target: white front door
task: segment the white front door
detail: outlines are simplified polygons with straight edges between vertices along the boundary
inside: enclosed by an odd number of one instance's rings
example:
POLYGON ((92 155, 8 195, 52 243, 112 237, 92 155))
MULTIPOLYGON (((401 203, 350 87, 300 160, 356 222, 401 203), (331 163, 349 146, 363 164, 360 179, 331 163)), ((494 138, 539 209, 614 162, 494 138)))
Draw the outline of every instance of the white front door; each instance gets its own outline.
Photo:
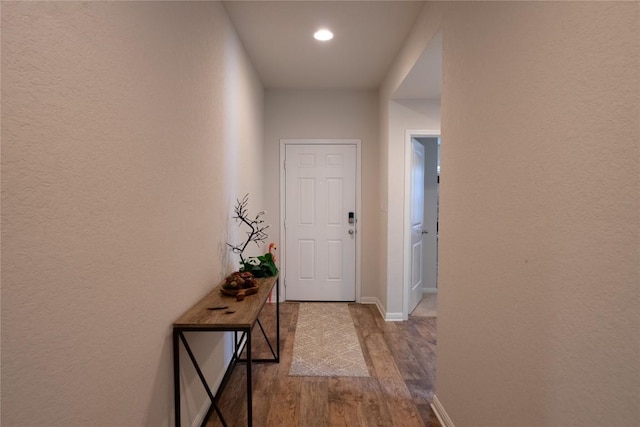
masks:
POLYGON ((354 301, 356 296, 355 285, 356 241, 356 145, 294 145, 286 145, 285 156, 285 289, 287 300, 318 301, 354 301))
POLYGON ((425 187, 424 183, 425 167, 425 148, 421 143, 413 139, 411 144, 412 148, 411 167, 411 209, 410 213, 411 229, 411 264, 409 297, 408 312, 411 313, 415 308, 422 298, 423 293, 424 249, 423 239, 424 225, 424 191, 425 187))

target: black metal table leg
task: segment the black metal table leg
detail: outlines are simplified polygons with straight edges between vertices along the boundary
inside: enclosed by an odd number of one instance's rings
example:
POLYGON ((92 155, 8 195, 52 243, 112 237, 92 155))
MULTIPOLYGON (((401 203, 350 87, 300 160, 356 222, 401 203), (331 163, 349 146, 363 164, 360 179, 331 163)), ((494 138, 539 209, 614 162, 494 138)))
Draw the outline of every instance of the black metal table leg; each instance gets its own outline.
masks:
POLYGON ((251 329, 246 332, 247 336, 246 340, 247 346, 247 406, 247 426, 252 427, 252 364, 251 329))
POLYGON ((175 328, 173 331, 173 352, 174 374, 174 398, 175 426, 180 427, 181 423, 181 413, 180 406, 181 401, 180 392, 180 377, 179 354, 179 333, 175 328))

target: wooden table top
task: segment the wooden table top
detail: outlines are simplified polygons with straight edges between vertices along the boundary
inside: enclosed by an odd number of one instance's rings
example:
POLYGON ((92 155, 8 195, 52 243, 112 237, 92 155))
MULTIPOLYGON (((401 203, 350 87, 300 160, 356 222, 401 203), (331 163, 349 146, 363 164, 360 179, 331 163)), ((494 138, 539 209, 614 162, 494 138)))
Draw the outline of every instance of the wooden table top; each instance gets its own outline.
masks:
POLYGON ((236 297, 223 295, 220 291, 223 281, 191 308, 176 320, 173 324, 173 328, 223 330, 249 328, 253 326, 268 297, 276 282, 277 276, 265 278, 257 278, 256 280, 259 286, 256 294, 249 295, 242 301, 236 301, 236 297), (209 310, 210 307, 229 306, 225 309, 209 310))

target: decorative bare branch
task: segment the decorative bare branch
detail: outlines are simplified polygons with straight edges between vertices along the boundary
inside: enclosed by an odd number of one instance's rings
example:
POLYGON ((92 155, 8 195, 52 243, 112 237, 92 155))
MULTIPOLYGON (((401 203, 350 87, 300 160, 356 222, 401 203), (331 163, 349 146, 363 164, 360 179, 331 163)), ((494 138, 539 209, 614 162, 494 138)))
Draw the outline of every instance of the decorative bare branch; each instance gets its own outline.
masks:
POLYGON ((235 216, 233 218, 242 225, 243 224, 247 225, 250 229, 247 233, 247 238, 245 242, 235 245, 228 243, 227 244, 233 252, 239 255, 243 265, 245 261, 243 255, 244 251, 250 242, 255 242, 259 247, 259 243, 266 243, 268 235, 265 231, 269 226, 261 218, 266 212, 262 211, 257 214, 254 219, 250 219, 248 213, 248 206, 249 194, 247 193, 242 200, 237 200, 237 203, 234 209, 235 216))

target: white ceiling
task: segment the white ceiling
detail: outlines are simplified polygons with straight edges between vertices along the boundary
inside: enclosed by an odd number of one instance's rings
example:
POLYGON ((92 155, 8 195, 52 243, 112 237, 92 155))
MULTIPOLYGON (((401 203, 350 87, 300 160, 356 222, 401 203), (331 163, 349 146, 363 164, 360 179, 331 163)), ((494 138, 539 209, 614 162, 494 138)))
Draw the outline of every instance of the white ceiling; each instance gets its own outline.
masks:
POLYGON ((379 87, 389 68, 406 39, 424 5, 423 1, 225 1, 224 5, 243 44, 266 88, 323 89, 329 88, 350 89, 375 89, 379 87), (334 33, 334 40, 323 43, 313 40, 313 32, 321 27, 330 28, 334 33))

